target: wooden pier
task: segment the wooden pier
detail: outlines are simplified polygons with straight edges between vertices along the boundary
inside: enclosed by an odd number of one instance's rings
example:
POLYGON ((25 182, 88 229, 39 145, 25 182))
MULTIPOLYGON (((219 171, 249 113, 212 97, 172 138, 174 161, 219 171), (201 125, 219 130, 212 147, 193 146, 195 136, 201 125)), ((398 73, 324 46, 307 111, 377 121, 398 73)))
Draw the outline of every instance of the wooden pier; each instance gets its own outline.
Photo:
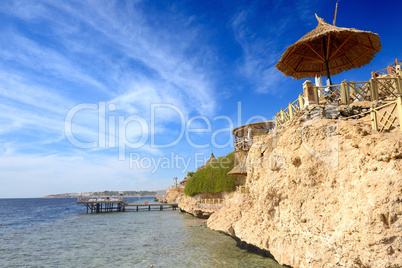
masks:
POLYGON ((175 210, 178 208, 178 204, 174 203, 143 203, 131 204, 124 202, 122 198, 112 198, 108 199, 102 198, 87 198, 85 199, 81 198, 77 200, 77 204, 83 204, 86 208, 86 213, 100 213, 111 212, 116 211, 114 212, 137 211, 145 211, 158 210, 162 211, 165 209, 170 209, 175 210))
POLYGON ((139 208, 145 208, 142 210, 146 210, 150 211, 152 209, 150 208, 155 208, 157 210, 164 211, 162 210, 171 208, 169 209, 175 210, 178 208, 178 204, 174 203, 168 204, 170 203, 152 203, 144 204, 140 203, 142 204, 127 204, 126 207, 135 207, 135 209, 129 210, 126 211, 139 211, 139 208))

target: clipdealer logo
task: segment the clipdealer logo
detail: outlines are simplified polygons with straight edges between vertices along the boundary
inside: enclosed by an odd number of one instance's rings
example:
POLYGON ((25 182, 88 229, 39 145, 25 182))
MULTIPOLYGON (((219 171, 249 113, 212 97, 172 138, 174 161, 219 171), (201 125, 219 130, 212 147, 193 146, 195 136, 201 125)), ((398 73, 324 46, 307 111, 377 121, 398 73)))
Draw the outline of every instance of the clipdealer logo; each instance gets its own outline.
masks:
MULTIPOLYGON (((148 117, 137 114, 127 116, 121 115, 116 115, 117 106, 112 103, 101 102, 97 103, 84 103, 76 105, 70 109, 66 115, 64 125, 65 136, 72 145, 78 148, 87 149, 96 149, 117 148, 119 160, 124 161, 129 157, 130 168, 141 167, 139 168, 151 169, 154 173, 159 168, 180 168, 182 171, 187 169, 192 159, 196 165, 205 162, 200 153, 195 153, 193 157, 186 157, 172 154, 157 158, 142 156, 137 152, 131 151, 148 145, 150 149, 162 149, 174 147, 184 139, 192 148, 201 149, 213 147, 218 148, 234 147, 234 138, 231 133, 234 128, 242 125, 241 112, 241 101, 237 105, 237 117, 234 121, 231 117, 223 115, 216 116, 211 119, 202 115, 197 115, 190 118, 187 118, 185 113, 177 106, 169 103, 151 103, 148 117), (167 142, 157 139, 159 115, 164 115, 168 113, 176 119, 176 124, 180 126, 173 131, 169 136, 173 138, 167 142), (79 123, 79 118, 88 114, 92 113, 92 121, 96 121, 98 127, 92 127, 91 131, 93 140, 81 134, 80 127, 90 128, 79 123), (209 133, 210 137, 209 141, 203 143, 199 140, 193 139, 191 133, 209 133), (217 138, 220 133, 227 133, 229 138, 223 143, 219 143, 217 138), (224 127, 212 130, 214 125, 219 123, 226 126, 224 127), (131 133, 134 128, 136 134, 131 133)), ((244 123, 246 124, 257 121, 267 121, 267 118, 260 116, 253 116, 244 123)))

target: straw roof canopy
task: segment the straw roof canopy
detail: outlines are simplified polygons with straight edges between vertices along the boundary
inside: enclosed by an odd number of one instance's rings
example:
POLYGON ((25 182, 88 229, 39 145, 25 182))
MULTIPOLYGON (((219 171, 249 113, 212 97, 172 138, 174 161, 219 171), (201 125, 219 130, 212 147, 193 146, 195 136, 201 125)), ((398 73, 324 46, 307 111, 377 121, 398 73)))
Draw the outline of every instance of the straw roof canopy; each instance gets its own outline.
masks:
POLYGON ((215 157, 213 153, 211 153, 210 159, 206 162, 200 167, 197 169, 200 169, 208 167, 211 163, 214 158, 215 160, 215 157))
POLYGON ((233 168, 230 172, 227 173, 227 175, 236 176, 247 176, 247 171, 245 167, 246 166, 244 166, 240 164, 237 165, 237 166, 233 168))
POLYGON ((228 171, 227 175, 236 176, 247 176, 246 160, 246 158, 245 157, 242 161, 229 172, 228 171))
POLYGON ((237 137, 246 137, 248 134, 248 129, 251 129, 252 134, 257 133, 268 133, 269 130, 275 127, 275 123, 274 119, 269 121, 262 121, 249 124, 241 126, 237 128, 233 129, 232 134, 237 137))
POLYGON ((179 183, 182 184, 183 184, 187 182, 189 178, 190 177, 186 177, 179 183))
POLYGON ((318 26, 313 30, 305 35, 294 44, 288 47, 275 67, 287 76, 291 76, 296 79, 311 78, 317 75, 323 76, 327 76, 326 63, 327 62, 330 75, 335 75, 347 70, 361 67, 367 64, 373 59, 375 54, 382 49, 379 35, 368 31, 363 31, 352 28, 344 28, 331 25, 327 23, 316 15, 318 22, 318 26))

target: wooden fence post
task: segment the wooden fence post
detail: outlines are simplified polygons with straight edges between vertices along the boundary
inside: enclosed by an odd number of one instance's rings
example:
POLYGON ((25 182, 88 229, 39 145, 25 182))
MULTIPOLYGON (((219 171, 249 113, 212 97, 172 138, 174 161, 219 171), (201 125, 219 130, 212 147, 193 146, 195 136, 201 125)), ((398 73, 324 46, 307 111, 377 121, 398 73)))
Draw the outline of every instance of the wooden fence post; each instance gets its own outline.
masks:
POLYGON ((400 130, 402 131, 402 94, 400 94, 397 99, 397 104, 399 119, 400 130))
POLYGON ((313 87, 313 91, 314 97, 316 104, 319 104, 319 98, 318 91, 318 87, 314 86, 313 87))
POLYGON ((377 84, 377 78, 371 78, 369 82, 370 84, 370 95, 371 101, 374 101, 379 99, 378 89, 377 84))
POLYGON ((352 80, 350 84, 349 82, 348 84, 350 91, 350 96, 355 99, 356 97, 356 85, 352 83, 354 82, 352 80))
POLYGON ((275 114, 274 118, 275 116, 275 128, 277 128, 279 124, 278 123, 278 114, 279 113, 275 114))
POLYGON ((314 94, 314 91, 316 91, 311 81, 307 80, 303 83, 303 93, 305 101, 305 104, 306 106, 314 104, 318 104, 316 94, 314 94))
POLYGON ((344 104, 349 105, 350 101, 350 98, 349 94, 348 85, 346 80, 342 81, 340 86, 341 92, 341 103, 344 104))
POLYGON ((289 103, 288 108, 290 119, 290 120, 293 119, 294 114, 293 113, 293 108, 291 103, 289 103))
POLYGON ((318 94, 318 87, 314 86, 313 87, 314 99, 317 104, 320 104, 320 96, 318 94))
POLYGON ((377 118, 376 113, 373 107, 370 108, 370 113, 372 124, 372 129, 376 131, 378 131, 378 129, 377 118))
POLYGON ((397 83, 398 91, 401 96, 402 93, 402 80, 401 76, 398 75, 397 78, 397 83))
POLYGON ((282 108, 280 113, 281 115, 281 122, 284 123, 284 121, 285 117, 284 112, 282 108))
POLYGON ((304 108, 304 104, 303 95, 301 94, 299 94, 299 104, 300 110, 303 110, 304 108))
POLYGON ((387 69, 388 74, 391 75, 392 73, 392 67, 390 66, 388 66, 387 69))

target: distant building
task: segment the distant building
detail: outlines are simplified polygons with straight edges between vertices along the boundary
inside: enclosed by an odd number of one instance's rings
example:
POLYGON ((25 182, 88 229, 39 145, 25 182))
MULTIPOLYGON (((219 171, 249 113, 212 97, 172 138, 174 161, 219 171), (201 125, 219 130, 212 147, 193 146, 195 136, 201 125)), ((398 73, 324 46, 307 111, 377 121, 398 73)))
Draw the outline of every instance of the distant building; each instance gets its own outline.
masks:
POLYGON ((185 186, 187 181, 188 181, 189 177, 185 177, 180 183, 180 185, 184 187, 185 186))
POLYGON ((159 199, 165 199, 166 197, 166 190, 159 190, 158 192, 157 190, 156 198, 159 199))

